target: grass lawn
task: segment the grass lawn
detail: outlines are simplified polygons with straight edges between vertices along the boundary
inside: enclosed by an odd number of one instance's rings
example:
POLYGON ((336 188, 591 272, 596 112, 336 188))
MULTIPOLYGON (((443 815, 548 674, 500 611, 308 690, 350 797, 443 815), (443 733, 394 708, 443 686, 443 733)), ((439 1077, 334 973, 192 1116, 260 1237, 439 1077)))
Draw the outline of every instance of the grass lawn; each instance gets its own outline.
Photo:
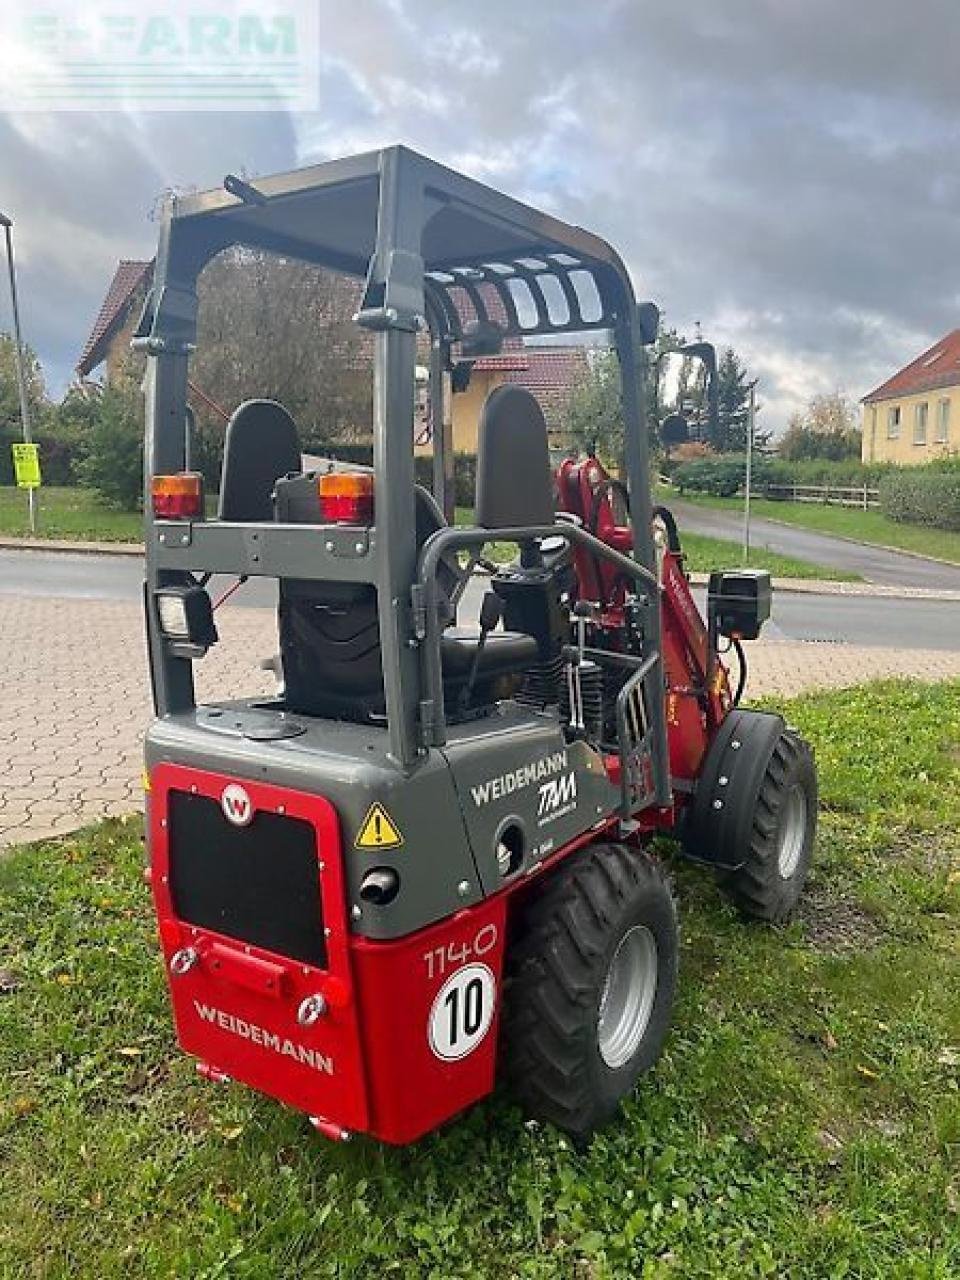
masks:
MULTIPOLYGON (((835 534, 863 542, 906 550, 960 564, 960 533, 895 522, 879 512, 818 504, 752 499, 751 508, 755 516, 777 520, 827 534, 835 534)), ((743 498, 724 499, 698 494, 679 495, 672 489, 659 490, 667 504, 671 497, 696 505, 741 513, 743 508, 743 498)))
POLYGON ((745 925, 722 903, 708 875, 678 863, 676 877, 684 935, 679 1003, 665 1055, 613 1126, 580 1155, 550 1129, 526 1124, 505 1098, 497 1097, 409 1150, 391 1150, 363 1140, 336 1147, 316 1137, 302 1117, 241 1087, 205 1084, 175 1049, 141 863, 140 822, 112 822, 74 839, 22 849, 0 862, 0 965, 6 971, 0 1001, 0 1276, 31 1277, 513 1277, 911 1277, 947 1280, 960 1274, 960 687, 889 684, 795 700, 784 711, 814 741, 821 771, 823 814, 814 874, 800 920, 784 930, 745 925))
MULTIPOLYGON (((682 538, 687 568, 692 572, 708 572, 714 569, 740 567, 743 563, 741 547, 734 542, 692 533, 683 533, 682 538)), ((858 575, 831 567, 774 553, 762 548, 753 548, 748 562, 751 567, 769 570, 774 577, 851 581, 861 580, 858 575)), ((510 544, 501 542, 487 547, 484 553, 492 562, 504 563, 516 557, 516 548, 510 544)), ((473 522, 470 508, 457 507, 456 522, 461 525, 473 522)))
MULTIPOLYGON (((91 490, 75 487, 42 487, 38 493, 38 537, 69 540, 141 542, 143 535, 143 518, 141 514, 116 511, 102 505, 91 490)), ((30 537, 26 492, 11 486, 0 486, 0 536, 30 537)))

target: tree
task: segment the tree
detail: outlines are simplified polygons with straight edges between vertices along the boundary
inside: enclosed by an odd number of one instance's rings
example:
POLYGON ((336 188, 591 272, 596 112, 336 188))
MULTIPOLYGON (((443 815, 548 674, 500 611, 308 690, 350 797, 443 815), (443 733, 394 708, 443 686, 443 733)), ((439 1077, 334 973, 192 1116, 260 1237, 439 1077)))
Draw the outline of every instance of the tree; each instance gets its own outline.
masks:
POLYGON ((620 367, 615 351, 609 349, 597 352, 589 362, 589 371, 586 378, 572 392, 568 409, 568 428, 570 436, 583 450, 592 450, 611 464, 618 465, 622 457, 623 433, 620 367))
MULTIPOLYGON (((623 457, 623 432, 620 367, 615 350, 607 349, 592 353, 588 376, 572 393, 567 412, 568 431, 573 440, 583 449, 594 447, 605 462, 619 468, 623 457)), ((660 451, 659 423, 669 409, 665 402, 666 363, 661 357, 681 346, 683 339, 674 329, 662 329, 655 344, 646 351, 647 372, 644 404, 651 454, 660 451)))
POLYGON ((136 380, 129 376, 118 376, 96 399, 97 413, 86 442, 83 459, 78 468, 81 480, 97 491, 105 503, 123 510, 136 511, 142 504, 143 478, 143 406, 136 380))
MULTIPOLYGON (((16 348, 14 338, 8 333, 0 333, 0 483, 13 483, 13 474, 11 445, 22 440, 22 429, 16 361, 16 348)), ((38 430, 45 421, 49 409, 41 365, 38 358, 31 348, 24 346, 24 366, 28 406, 34 431, 38 430)))
POLYGON ((856 409, 840 389, 830 393, 812 397, 805 412, 793 414, 778 448, 781 457, 793 461, 812 459, 836 460, 857 459, 861 456, 861 432, 857 424, 856 409))
MULTIPOLYGON (((718 424, 717 437, 711 443, 718 453, 745 453, 747 444, 751 378, 744 363, 732 347, 726 347, 722 353, 718 367, 718 424)), ((770 433, 755 430, 754 439, 755 446, 762 449, 769 443, 770 433)))
MULTIPOLYGON (((218 256, 201 275, 199 283, 198 347, 190 369, 194 383, 229 410, 248 397, 279 399, 296 420, 306 447, 327 442, 367 442, 372 430, 372 347, 370 337, 352 321, 360 303, 360 286, 342 275, 250 249, 232 249, 218 256)), ((202 408, 198 412, 199 433, 209 432, 216 422, 202 408)))

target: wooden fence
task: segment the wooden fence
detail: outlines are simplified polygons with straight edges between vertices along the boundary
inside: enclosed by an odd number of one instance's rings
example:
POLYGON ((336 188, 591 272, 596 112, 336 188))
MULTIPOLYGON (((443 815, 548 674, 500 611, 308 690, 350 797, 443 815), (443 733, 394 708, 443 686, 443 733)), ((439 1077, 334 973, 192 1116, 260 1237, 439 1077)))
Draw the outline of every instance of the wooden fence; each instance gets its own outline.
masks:
POLYGON ((784 485, 769 484, 757 487, 766 497, 776 500, 789 500, 797 502, 814 503, 854 507, 866 510, 879 507, 879 489, 866 486, 826 486, 791 484, 784 485))

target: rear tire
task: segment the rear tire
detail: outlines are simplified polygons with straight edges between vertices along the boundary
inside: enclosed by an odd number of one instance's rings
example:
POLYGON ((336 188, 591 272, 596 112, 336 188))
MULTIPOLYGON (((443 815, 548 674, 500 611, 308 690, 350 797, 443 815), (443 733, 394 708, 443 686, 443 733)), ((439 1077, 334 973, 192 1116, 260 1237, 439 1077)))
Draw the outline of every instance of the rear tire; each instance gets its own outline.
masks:
POLYGON ((665 874, 649 855, 615 844, 597 844, 575 854, 550 877, 528 905, 509 957, 504 1012, 503 1067, 509 1084, 529 1115, 555 1124, 580 1142, 614 1116, 621 1101, 659 1057, 668 1028, 677 984, 678 930, 675 905, 665 874))
POLYGON ((784 730, 777 741, 764 774, 754 812, 748 850, 744 863, 736 871, 721 874, 720 886, 746 916, 770 922, 783 922, 793 913, 803 889, 811 863, 817 821, 818 791, 816 771, 811 749, 807 743, 791 730, 784 730))

